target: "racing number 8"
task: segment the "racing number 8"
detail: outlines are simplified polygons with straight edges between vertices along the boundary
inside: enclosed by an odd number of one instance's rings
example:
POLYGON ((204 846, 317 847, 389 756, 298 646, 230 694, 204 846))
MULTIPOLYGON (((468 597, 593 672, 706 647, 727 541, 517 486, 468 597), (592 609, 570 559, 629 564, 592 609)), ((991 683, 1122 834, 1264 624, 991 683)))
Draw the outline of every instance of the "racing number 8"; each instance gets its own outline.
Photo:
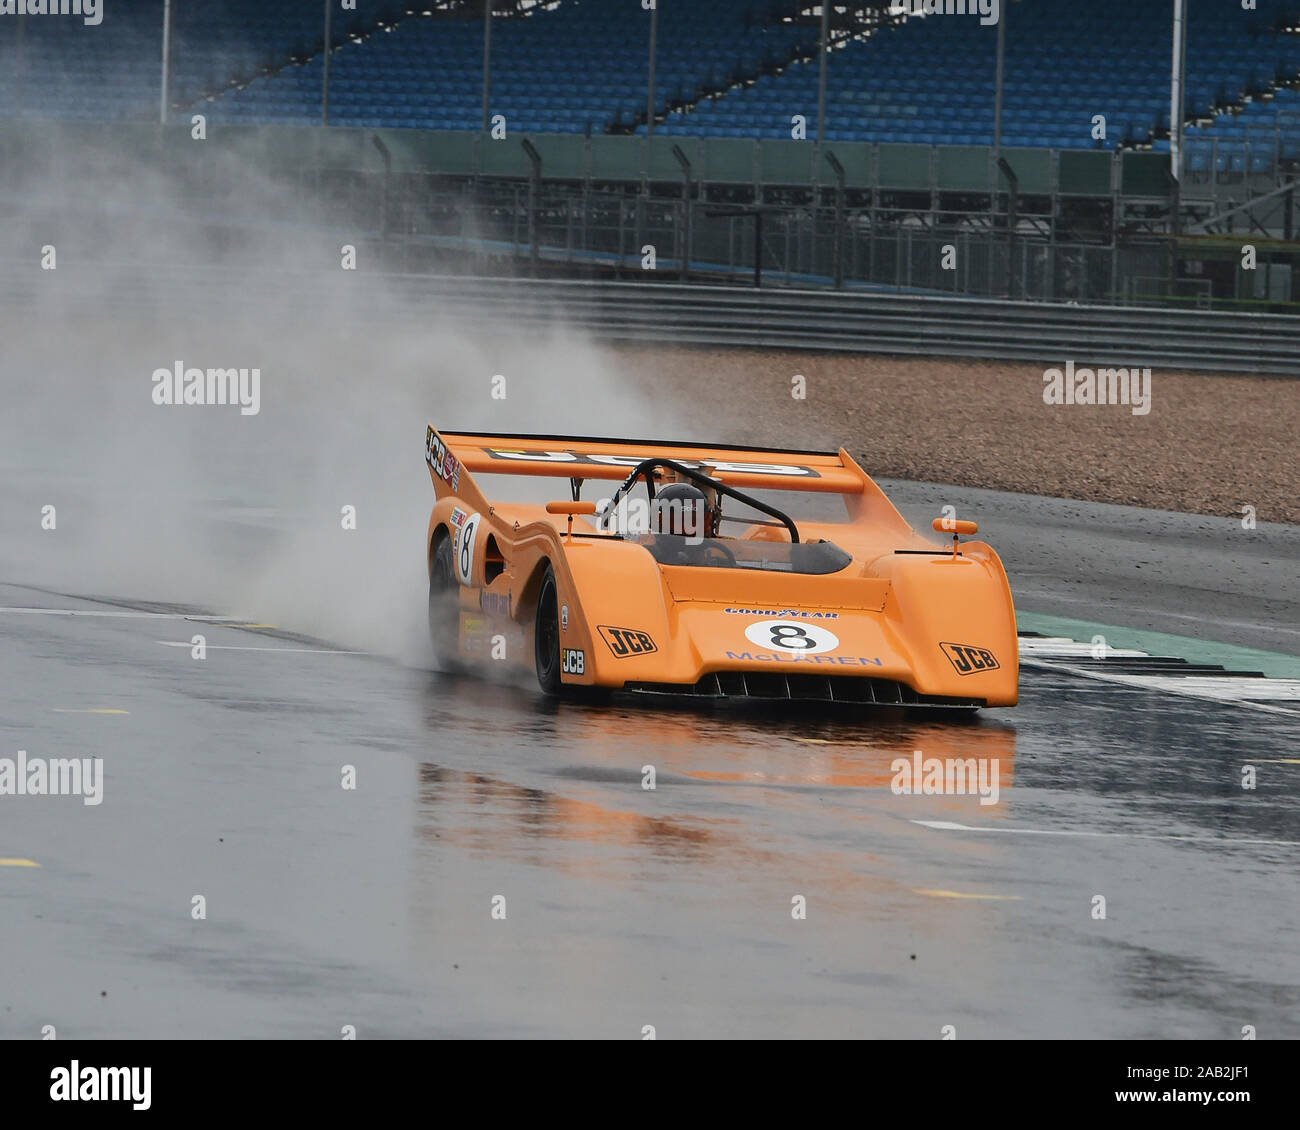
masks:
POLYGON ((744 630, 745 637, 756 646, 786 653, 790 657, 807 657, 837 650, 841 643, 834 633, 817 624, 794 622, 790 620, 765 620, 748 625, 744 630))
POLYGON ((800 625, 778 624, 771 627, 771 647, 791 650, 796 649, 811 649, 817 647, 816 643, 800 625))
POLYGON ((480 514, 472 514, 465 521, 460 532, 459 550, 456 562, 458 579, 463 585, 470 586, 473 582, 472 578, 474 558, 474 545, 481 518, 480 514))

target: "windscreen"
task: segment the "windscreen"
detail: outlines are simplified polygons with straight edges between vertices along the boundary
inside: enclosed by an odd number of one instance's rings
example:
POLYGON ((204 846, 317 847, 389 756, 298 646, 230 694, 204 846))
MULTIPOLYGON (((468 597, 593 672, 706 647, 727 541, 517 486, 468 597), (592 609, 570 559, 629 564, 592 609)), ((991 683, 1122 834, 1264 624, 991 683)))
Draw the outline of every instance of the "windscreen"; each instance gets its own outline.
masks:
POLYGON ((800 542, 715 538, 695 538, 671 534, 648 534, 632 539, 645 547, 660 564, 672 566, 726 568, 804 574, 827 574, 837 572, 848 566, 852 559, 848 553, 828 541, 800 542))

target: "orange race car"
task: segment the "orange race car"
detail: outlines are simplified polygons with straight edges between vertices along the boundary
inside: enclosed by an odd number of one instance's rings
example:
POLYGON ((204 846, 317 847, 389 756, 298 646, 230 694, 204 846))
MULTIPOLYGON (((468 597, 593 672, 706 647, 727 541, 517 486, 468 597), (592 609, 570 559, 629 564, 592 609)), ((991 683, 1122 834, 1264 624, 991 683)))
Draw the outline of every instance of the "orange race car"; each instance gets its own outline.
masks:
POLYGON ((543 691, 554 694, 581 687, 726 698, 799 699, 910 707, 974 708, 1015 705, 1018 695, 1018 642, 1011 592, 1001 560, 987 543, 958 540, 978 532, 974 522, 937 518, 933 528, 952 537, 947 545, 918 535, 849 454, 549 436, 443 433, 428 427, 425 454, 437 497, 428 526, 429 622, 435 648, 443 658, 533 666, 543 691), (569 480, 569 499, 490 503, 475 475, 546 476, 569 480), (588 480, 606 482, 606 498, 582 499, 588 480), (776 504, 812 512, 796 519, 776 504), (844 510, 826 515, 837 495, 844 510))

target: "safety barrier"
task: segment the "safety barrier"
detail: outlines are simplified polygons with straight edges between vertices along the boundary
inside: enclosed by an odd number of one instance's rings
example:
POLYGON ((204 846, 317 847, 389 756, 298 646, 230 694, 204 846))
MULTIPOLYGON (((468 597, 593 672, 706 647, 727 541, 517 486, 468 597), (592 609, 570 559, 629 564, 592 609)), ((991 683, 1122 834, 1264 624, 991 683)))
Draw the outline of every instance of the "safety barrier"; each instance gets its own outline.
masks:
POLYGON ((918 294, 535 278, 469 277, 425 274, 331 273, 208 271, 196 276, 153 269, 132 274, 86 270, 49 272, 34 288, 30 264, 21 273, 12 262, 0 265, 0 300, 9 310, 101 312, 144 307, 155 311, 277 309, 293 294, 305 305, 345 294, 348 311, 373 322, 378 333, 389 319, 441 321, 489 330, 569 326, 606 341, 739 346, 897 355, 999 359, 1233 373, 1300 375, 1300 321, 1284 315, 1020 302, 918 294))

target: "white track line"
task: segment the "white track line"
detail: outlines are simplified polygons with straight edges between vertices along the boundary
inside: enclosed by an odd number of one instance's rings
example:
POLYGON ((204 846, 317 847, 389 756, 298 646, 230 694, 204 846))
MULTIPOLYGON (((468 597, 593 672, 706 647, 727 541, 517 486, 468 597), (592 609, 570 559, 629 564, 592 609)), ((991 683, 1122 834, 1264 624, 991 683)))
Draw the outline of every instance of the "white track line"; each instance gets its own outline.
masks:
POLYGON ((1058 657, 1062 658, 1085 657, 1104 658, 1111 657, 1132 658, 1149 657, 1149 653, 1140 650, 1105 647, 1101 656, 1094 655, 1094 645, 1066 637, 1050 637, 1036 638, 1027 637, 1018 639, 1021 655, 1028 653, 1038 657, 1058 657))
POLYGON ((243 623, 237 618, 209 615, 118 610, 111 611, 103 610, 61 609, 0 606, 0 614, 60 615, 111 618, 133 618, 187 620, 222 623, 243 623))
POLYGON ((1294 716, 1300 712, 1249 700, 1266 699, 1300 703, 1300 680, 1241 677, 1166 674, 1141 674, 1105 673, 1092 668, 1080 668, 1053 660, 1076 658, 1133 658, 1150 657, 1149 653, 1139 650, 1105 648, 1100 656, 1095 655, 1092 644, 1064 637, 1027 637, 1019 640, 1022 664, 1045 669, 1056 670, 1087 678, 1200 699, 1239 705, 1270 713, 1294 716))
POLYGON ((1124 832, 1108 832, 1060 829, 1041 829, 1012 827, 972 826, 946 821, 912 820, 912 823, 934 830, 1008 834, 1110 838, 1135 838, 1216 844, 1230 846, 1279 846, 1300 847, 1300 841, 1253 839, 1231 839, 1209 836, 1186 836, 1156 833, 1124 832))
MULTIPOLYGON (((1300 718, 1300 711, 1229 696, 1224 691, 1196 686, 1194 677, 1146 676, 1103 673, 1093 669, 1078 668, 1061 662, 1021 657, 1022 665, 1061 672, 1081 677, 1157 692, 1163 692, 1195 698, 1201 701, 1214 701, 1248 708, 1263 712, 1300 718)), ((1216 683, 1241 683, 1256 684, 1264 682, 1294 684, 1299 680, 1211 679, 1216 683)), ((1290 697, 1284 693, 1281 697, 1290 697)))
MULTIPOLYGON (((8 613, 21 614, 79 616, 109 618, 126 618, 179 620, 232 625, 237 628, 247 626, 248 622, 239 618, 201 614, 163 613, 132 610, 99 610, 61 609, 0 606, 0 614, 8 613)), ((270 651, 321 654, 367 655, 369 652, 341 649, 237 646, 206 644, 207 650, 270 651)), ((157 643, 167 646, 190 648, 195 645, 188 641, 159 641, 157 643)))
POLYGON ((1238 699, 1300 702, 1300 680, 1292 679, 1241 676, 1237 677, 1197 675, 1180 676, 1162 675, 1139 676, 1148 680, 1150 684, 1161 689, 1177 690, 1179 686, 1188 687, 1187 693, 1223 701, 1233 701, 1238 699))

